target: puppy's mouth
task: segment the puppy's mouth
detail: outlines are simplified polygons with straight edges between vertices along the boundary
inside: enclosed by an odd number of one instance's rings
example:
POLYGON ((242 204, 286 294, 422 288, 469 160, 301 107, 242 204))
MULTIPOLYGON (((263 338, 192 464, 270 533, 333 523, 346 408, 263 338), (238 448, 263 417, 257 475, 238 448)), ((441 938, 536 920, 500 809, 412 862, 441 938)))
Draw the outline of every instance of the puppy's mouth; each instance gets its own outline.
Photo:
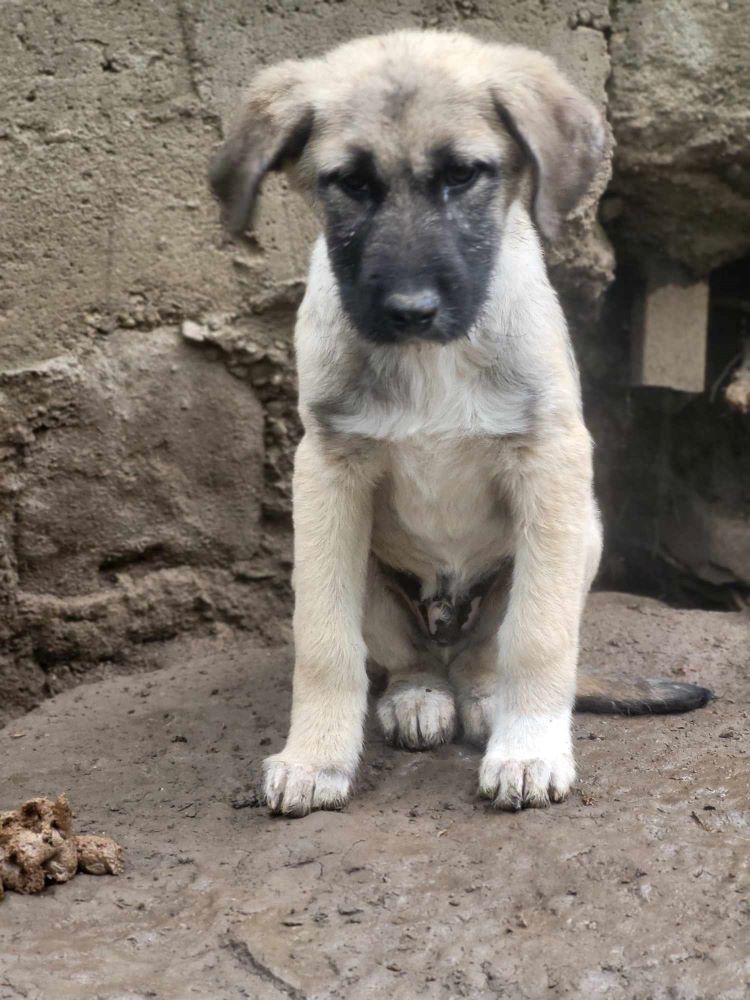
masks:
POLYGON ((386 323, 368 329, 360 330, 361 334, 366 340, 377 344, 398 346, 423 342, 439 344, 447 344, 468 336, 468 330, 433 326, 427 329, 417 328, 406 329, 389 327, 386 323))

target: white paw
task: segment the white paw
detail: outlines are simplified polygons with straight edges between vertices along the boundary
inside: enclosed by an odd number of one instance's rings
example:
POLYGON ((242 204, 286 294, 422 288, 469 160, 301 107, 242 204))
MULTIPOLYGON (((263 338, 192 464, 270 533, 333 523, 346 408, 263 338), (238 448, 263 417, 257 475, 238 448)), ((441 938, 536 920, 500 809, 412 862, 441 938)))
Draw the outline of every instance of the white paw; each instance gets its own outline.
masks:
POLYGON ((387 741, 392 744, 413 750, 429 749, 452 740, 455 734, 456 720, 455 704, 452 690, 443 680, 423 677, 418 680, 405 680, 392 683, 378 702, 377 713, 387 741))
POLYGON ((459 696, 458 703, 458 710, 464 738, 473 745, 483 748, 487 745, 492 729, 496 712, 496 699, 494 695, 471 694, 464 697, 459 696))
POLYGON ((527 807, 546 807, 552 802, 562 801, 569 793, 575 774, 570 733, 570 712, 546 716, 508 716, 498 721, 480 768, 479 791, 482 796, 491 800, 495 808, 514 811, 527 807))
POLYGON ((265 790, 265 799, 271 813, 297 817, 305 816, 314 809, 342 809, 351 795, 352 776, 337 768, 318 768, 286 760, 280 754, 264 760, 265 790))

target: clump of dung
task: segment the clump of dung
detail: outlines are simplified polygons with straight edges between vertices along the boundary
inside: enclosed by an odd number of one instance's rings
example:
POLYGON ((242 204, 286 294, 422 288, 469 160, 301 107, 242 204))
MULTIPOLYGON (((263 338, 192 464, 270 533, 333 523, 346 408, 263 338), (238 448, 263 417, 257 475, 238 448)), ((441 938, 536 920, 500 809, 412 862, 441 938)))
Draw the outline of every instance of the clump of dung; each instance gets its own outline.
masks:
POLYGON ((92 874, 122 874, 123 868, 123 849, 110 838, 91 835, 74 835, 73 830, 73 814, 65 794, 52 801, 44 798, 28 800, 16 810, 0 813, 0 900, 4 889, 26 894, 39 892, 50 882, 59 883, 67 881, 80 871, 92 874))

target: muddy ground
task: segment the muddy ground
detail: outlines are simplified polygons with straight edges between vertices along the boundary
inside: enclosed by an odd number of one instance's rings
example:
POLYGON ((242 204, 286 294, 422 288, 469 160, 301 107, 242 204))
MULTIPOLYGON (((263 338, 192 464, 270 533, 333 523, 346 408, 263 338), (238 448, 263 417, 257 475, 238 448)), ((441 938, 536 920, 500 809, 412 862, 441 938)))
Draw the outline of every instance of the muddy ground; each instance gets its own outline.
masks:
POLYGON ((580 778, 571 800, 542 813, 492 814, 474 795, 478 755, 458 744, 434 753, 412 754, 386 748, 374 729, 369 740, 359 795, 344 813, 314 814, 303 820, 270 819, 248 791, 263 755, 281 746, 290 703, 290 651, 256 649, 235 635, 175 643, 163 649, 163 668, 152 674, 107 679, 59 695, 0 731, 0 809, 34 795, 68 792, 82 831, 106 831, 126 845, 127 871, 121 878, 80 876, 37 897, 8 896, 0 908, 0 997, 36 1000, 211 998, 477 998, 589 997, 736 1000, 750 996, 750 625, 740 614, 674 610, 642 597, 598 594, 590 598, 582 659, 633 672, 700 680, 714 687, 719 699, 695 715, 630 720, 578 715, 575 726, 580 778))

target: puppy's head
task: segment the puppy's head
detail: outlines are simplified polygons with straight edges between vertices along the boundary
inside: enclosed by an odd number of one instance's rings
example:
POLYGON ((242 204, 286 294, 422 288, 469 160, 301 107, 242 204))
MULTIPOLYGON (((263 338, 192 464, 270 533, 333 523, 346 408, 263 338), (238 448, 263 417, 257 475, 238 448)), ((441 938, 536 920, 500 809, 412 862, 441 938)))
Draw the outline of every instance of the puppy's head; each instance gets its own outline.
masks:
POLYGON ((262 180, 269 171, 289 169, 322 208, 329 255, 344 307, 360 335, 374 342, 396 343, 417 338, 445 342, 467 334, 485 300, 509 205, 527 190, 532 214, 542 234, 554 239, 561 220, 585 192, 603 152, 604 134, 598 110, 563 77, 549 59, 531 50, 483 43, 464 35, 433 32, 403 32, 345 44, 322 59, 282 63, 258 74, 236 122, 211 167, 211 185, 223 205, 226 226, 237 236, 249 225, 262 180))

